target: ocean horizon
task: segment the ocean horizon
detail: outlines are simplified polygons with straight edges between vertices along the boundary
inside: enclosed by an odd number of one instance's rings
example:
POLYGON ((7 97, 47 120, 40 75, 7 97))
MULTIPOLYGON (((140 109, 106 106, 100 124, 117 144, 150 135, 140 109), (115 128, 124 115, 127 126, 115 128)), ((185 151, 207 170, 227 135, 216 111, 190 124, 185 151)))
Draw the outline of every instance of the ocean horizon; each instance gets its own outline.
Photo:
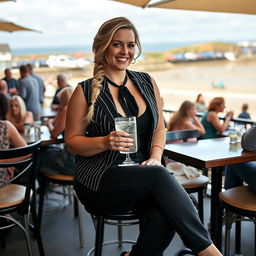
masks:
MULTIPOLYGON (((40 54, 52 54, 71 53, 92 52, 91 47, 91 45, 72 45, 68 46, 58 46, 60 47, 55 46, 49 47, 51 46, 43 47, 35 47, 17 48, 13 48, 11 47, 12 54, 15 55, 19 55, 40 54)), ((201 43, 205 43, 209 41, 188 41, 186 42, 164 42, 146 43, 142 43, 142 48, 143 52, 158 52, 165 51, 176 48, 201 43)), ((231 43, 238 43, 236 42, 228 42, 231 43)))

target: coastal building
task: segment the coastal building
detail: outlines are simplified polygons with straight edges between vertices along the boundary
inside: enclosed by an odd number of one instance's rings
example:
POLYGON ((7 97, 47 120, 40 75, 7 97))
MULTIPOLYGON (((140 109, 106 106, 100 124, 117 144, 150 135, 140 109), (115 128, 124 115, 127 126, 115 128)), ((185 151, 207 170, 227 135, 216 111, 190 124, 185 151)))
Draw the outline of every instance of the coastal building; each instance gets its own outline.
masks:
POLYGON ((0 44, 0 71, 2 71, 6 68, 11 66, 12 54, 10 48, 8 44, 0 44))

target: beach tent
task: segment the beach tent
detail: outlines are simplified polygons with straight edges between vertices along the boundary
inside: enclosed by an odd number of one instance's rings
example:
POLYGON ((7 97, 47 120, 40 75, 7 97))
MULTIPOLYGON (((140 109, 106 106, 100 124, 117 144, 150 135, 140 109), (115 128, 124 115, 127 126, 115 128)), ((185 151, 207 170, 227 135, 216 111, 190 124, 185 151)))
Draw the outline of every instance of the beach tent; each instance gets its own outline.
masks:
POLYGON ((199 11, 220 12, 232 13, 249 14, 256 14, 256 4, 255 0, 198 0, 164 0, 160 1, 144 0, 112 0, 138 6, 145 8, 145 7, 152 8, 150 7, 161 8, 173 9, 188 10, 199 11))
POLYGON ((17 31, 29 31, 40 32, 29 28, 24 27, 11 22, 0 18, 0 31, 12 32, 17 31))

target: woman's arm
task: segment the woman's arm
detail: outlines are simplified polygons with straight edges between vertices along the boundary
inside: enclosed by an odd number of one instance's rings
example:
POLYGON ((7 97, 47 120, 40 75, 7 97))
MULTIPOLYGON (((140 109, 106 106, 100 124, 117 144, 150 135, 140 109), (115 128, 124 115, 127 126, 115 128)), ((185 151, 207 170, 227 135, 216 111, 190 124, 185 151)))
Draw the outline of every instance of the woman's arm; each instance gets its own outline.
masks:
POLYGON ((256 151, 256 123, 254 123, 251 128, 246 131, 242 137, 242 139, 241 144, 243 149, 249 151, 256 151))
POLYGON ((204 135, 205 134, 205 130, 203 126, 200 121, 196 118, 196 117, 195 115, 193 118, 193 123, 189 121, 187 121, 185 125, 187 126, 187 129, 197 129, 200 135, 204 135))
POLYGON ((128 138, 123 137, 129 135, 127 133, 123 132, 112 131, 109 135, 105 136, 95 137, 87 137, 84 135, 85 131, 85 126, 84 119, 87 113, 88 109, 87 103, 82 89, 81 85, 78 85, 72 95, 70 100, 68 104, 66 120, 65 139, 66 144, 68 148, 71 153, 80 155, 85 156, 91 156, 107 150, 128 151, 127 147, 132 145, 132 139, 128 138))
POLYGON ((219 133, 223 133, 227 128, 229 124, 232 117, 231 113, 228 113, 223 124, 220 123, 219 118, 216 112, 212 111, 208 114, 207 119, 219 133))
POLYGON ((50 119, 48 121, 46 124, 50 132, 52 137, 57 138, 65 129, 66 117, 67 107, 66 105, 63 109, 59 110, 54 120, 50 119))
POLYGON ((16 148, 17 147, 22 147, 27 145, 25 141, 21 136, 15 127, 11 122, 7 121, 5 122, 7 122, 7 126, 8 138, 10 141, 12 146, 16 148))
POLYGON ((26 115, 23 121, 18 123, 14 123, 13 125, 17 128, 18 131, 23 132, 24 130, 24 123, 29 123, 31 126, 33 123, 33 116, 32 112, 28 111, 27 111, 26 115))
POLYGON ((165 132, 165 128, 164 123, 162 106, 160 94, 159 90, 156 83, 152 77, 152 83, 154 87, 154 91, 158 110, 159 118, 157 126, 153 134, 152 141, 150 158, 142 163, 142 165, 161 165, 161 160, 163 151, 166 141, 165 132))

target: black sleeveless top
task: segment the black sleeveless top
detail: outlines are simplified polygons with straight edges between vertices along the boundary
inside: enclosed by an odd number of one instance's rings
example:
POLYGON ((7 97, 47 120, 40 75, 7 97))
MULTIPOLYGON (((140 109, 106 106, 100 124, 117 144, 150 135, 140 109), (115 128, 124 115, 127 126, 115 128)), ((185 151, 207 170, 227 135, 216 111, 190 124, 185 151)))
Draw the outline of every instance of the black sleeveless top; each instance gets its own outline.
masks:
MULTIPOLYGON (((150 138, 149 136, 151 129, 149 124, 152 123, 152 116, 149 111, 148 106, 145 111, 141 116, 137 117, 137 123, 138 143, 138 151, 135 153, 130 153, 130 155, 131 159, 137 163, 140 163, 148 159, 147 149, 150 138)), ((121 163, 125 160, 125 154, 121 154, 120 151, 117 157, 117 158, 113 164, 113 165, 117 165, 121 163)))

